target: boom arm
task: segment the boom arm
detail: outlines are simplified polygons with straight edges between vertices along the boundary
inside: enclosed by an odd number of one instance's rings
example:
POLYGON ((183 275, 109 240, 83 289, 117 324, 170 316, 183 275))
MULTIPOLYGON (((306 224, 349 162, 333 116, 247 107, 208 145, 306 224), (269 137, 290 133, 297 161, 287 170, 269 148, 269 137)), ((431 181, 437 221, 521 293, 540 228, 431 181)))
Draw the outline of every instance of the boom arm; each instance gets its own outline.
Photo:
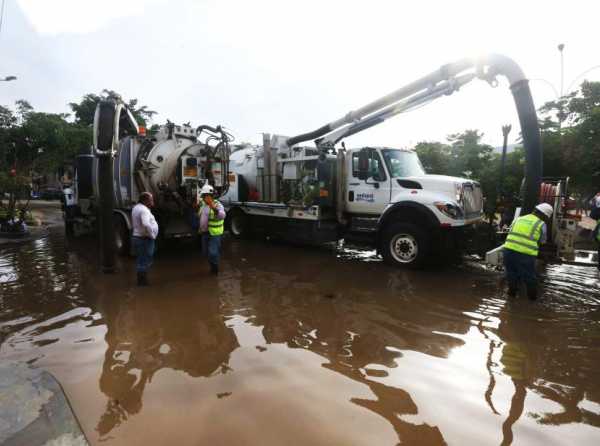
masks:
POLYGON ((389 118, 444 95, 451 94, 476 77, 487 81, 492 85, 496 85, 496 75, 503 75, 508 79, 518 113, 526 155, 525 194, 523 206, 525 212, 530 212, 537 203, 542 173, 542 154, 537 116, 527 79, 519 66, 510 58, 495 53, 479 59, 463 59, 443 66, 439 69, 354 111, 311 132, 292 137, 287 140, 288 147, 312 139, 321 147, 331 146, 346 137, 383 122, 389 118))

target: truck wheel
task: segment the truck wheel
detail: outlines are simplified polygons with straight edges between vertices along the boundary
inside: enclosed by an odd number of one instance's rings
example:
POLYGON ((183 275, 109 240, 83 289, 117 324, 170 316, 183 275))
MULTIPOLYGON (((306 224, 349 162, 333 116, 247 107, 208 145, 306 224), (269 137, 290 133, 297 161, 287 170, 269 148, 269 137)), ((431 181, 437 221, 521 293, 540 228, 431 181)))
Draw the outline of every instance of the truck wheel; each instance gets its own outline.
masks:
POLYGON ((429 240, 425 232, 413 224, 407 223, 393 223, 383 230, 381 252, 384 259, 387 263, 396 266, 412 268, 419 268, 423 266, 429 256, 430 248, 429 240))
POLYGON ((249 219, 247 215, 242 211, 238 209, 234 209, 231 215, 229 222, 229 228, 231 233, 234 237, 239 239, 246 238, 250 236, 250 232, 249 219))
POLYGON ((131 241, 130 232, 122 216, 115 215, 113 218, 115 227, 114 233, 115 237, 115 247, 118 254, 122 256, 127 256, 130 252, 130 243, 131 241))

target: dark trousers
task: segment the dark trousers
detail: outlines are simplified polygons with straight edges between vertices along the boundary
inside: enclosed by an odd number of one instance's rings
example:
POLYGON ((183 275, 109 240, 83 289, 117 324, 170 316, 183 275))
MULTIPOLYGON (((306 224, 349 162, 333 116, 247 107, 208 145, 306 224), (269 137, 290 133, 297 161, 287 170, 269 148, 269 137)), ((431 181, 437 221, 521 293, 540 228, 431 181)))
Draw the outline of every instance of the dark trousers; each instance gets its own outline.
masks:
POLYGON ((221 246, 221 240, 222 236, 212 236, 207 232, 202 234, 202 252, 204 256, 208 258, 208 262, 212 265, 217 266, 219 265, 221 246))
POLYGON ((155 240, 149 238, 133 237, 134 250, 136 255, 136 268, 137 272, 147 272, 153 262, 153 257, 155 249, 155 240))
POLYGON ((503 259, 509 290, 516 290, 521 282, 525 283, 528 289, 537 287, 537 277, 535 269, 535 265, 536 257, 531 255, 524 254, 505 248, 503 251, 503 259))

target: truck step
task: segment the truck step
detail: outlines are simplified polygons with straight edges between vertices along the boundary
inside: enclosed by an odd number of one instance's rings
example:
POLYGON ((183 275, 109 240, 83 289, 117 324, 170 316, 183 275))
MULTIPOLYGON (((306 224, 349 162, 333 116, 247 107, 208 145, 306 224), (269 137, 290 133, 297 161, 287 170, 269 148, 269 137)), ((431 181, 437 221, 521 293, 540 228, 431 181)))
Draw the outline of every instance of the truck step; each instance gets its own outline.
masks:
POLYGON ((373 233, 377 230, 378 217, 353 217, 351 221, 350 228, 350 232, 363 233, 373 233))

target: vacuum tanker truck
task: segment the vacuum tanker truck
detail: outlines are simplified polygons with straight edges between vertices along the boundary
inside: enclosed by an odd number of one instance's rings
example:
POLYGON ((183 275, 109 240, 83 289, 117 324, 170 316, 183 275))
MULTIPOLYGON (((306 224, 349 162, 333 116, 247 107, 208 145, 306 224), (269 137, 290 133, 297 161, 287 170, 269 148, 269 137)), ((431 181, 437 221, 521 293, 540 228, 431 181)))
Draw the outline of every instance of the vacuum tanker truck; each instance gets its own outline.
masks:
MULTIPOLYGON (((147 136, 144 131, 118 139, 114 157, 113 180, 114 189, 113 216, 115 243, 117 250, 123 254, 130 253, 131 210, 137 202, 140 192, 149 191, 155 196, 155 206, 153 210, 160 227, 160 236, 165 239, 195 236, 195 205, 199 202, 199 190, 207 182, 213 185, 219 195, 227 191, 228 162, 231 136, 220 127, 201 126, 195 129, 188 125, 178 125, 167 123, 151 136, 147 136)), ((77 235, 98 230, 99 197, 98 158, 92 152, 75 157, 75 180, 71 189, 65 190, 65 224, 67 232, 77 235)))
POLYGON ((468 179, 447 176, 426 174, 415 151, 388 147, 368 147, 324 152, 314 148, 304 147, 284 151, 269 149, 276 144, 277 138, 265 135, 265 147, 245 148, 232 153, 230 160, 230 176, 233 182, 221 201, 227 209, 230 232, 238 238, 256 233, 302 243, 325 243, 342 239, 374 245, 389 263, 407 266, 421 266, 441 247, 446 251, 456 252, 467 235, 464 230, 482 218, 483 198, 479 183, 468 179))
POLYGON ((390 147, 365 147, 347 150, 343 142, 345 138, 381 123, 392 117, 453 93, 476 78, 498 86, 497 76, 502 75, 508 80, 518 113, 526 160, 523 211, 528 213, 538 202, 542 168, 540 138, 536 112, 527 80, 518 64, 505 56, 492 54, 478 59, 463 59, 443 66, 429 74, 312 131, 292 137, 264 134, 262 146, 241 148, 230 155, 228 135, 220 128, 164 126, 153 139, 139 135, 133 122, 131 134, 124 135, 119 123, 127 123, 124 105, 106 105, 107 114, 99 107, 96 111, 94 153, 77 158, 76 200, 66 227, 76 230, 95 226, 95 215, 101 215, 104 257, 110 260, 110 216, 115 220, 117 244, 122 251, 126 250, 131 227, 130 210, 139 193, 146 190, 155 193, 156 211, 163 238, 193 235, 192 216, 199 188, 207 182, 216 188, 228 212, 228 227, 236 238, 258 232, 298 242, 318 243, 351 239, 371 244, 390 264, 418 268, 439 254, 454 253, 459 249, 469 229, 482 218, 483 200, 480 185, 471 179, 425 174, 416 152, 390 147), (198 141, 202 132, 208 132, 206 142, 198 141), (108 167, 114 156, 114 170, 108 167), (100 196, 100 212, 96 213, 100 196))
POLYGON ((425 174, 416 152, 392 147, 365 147, 346 150, 342 139, 381 123, 391 117, 423 105, 437 98, 452 94, 474 79, 481 79, 493 86, 499 85, 495 77, 501 75, 507 78, 516 104, 526 156, 526 176, 524 208, 530 210, 537 203, 541 174, 541 149, 536 113, 527 80, 519 66, 509 58, 499 55, 490 55, 477 59, 463 59, 447 65, 399 89, 310 132, 292 137, 264 134, 262 147, 248 148, 232 153, 230 163, 233 183, 221 200, 228 210, 230 233, 239 237, 258 232, 299 242, 319 243, 344 239, 366 242, 375 248, 389 264, 418 268, 439 254, 454 253, 464 244, 468 230, 483 217, 483 200, 480 185, 470 179, 425 174), (308 147, 305 142, 313 140, 314 146, 308 147))

